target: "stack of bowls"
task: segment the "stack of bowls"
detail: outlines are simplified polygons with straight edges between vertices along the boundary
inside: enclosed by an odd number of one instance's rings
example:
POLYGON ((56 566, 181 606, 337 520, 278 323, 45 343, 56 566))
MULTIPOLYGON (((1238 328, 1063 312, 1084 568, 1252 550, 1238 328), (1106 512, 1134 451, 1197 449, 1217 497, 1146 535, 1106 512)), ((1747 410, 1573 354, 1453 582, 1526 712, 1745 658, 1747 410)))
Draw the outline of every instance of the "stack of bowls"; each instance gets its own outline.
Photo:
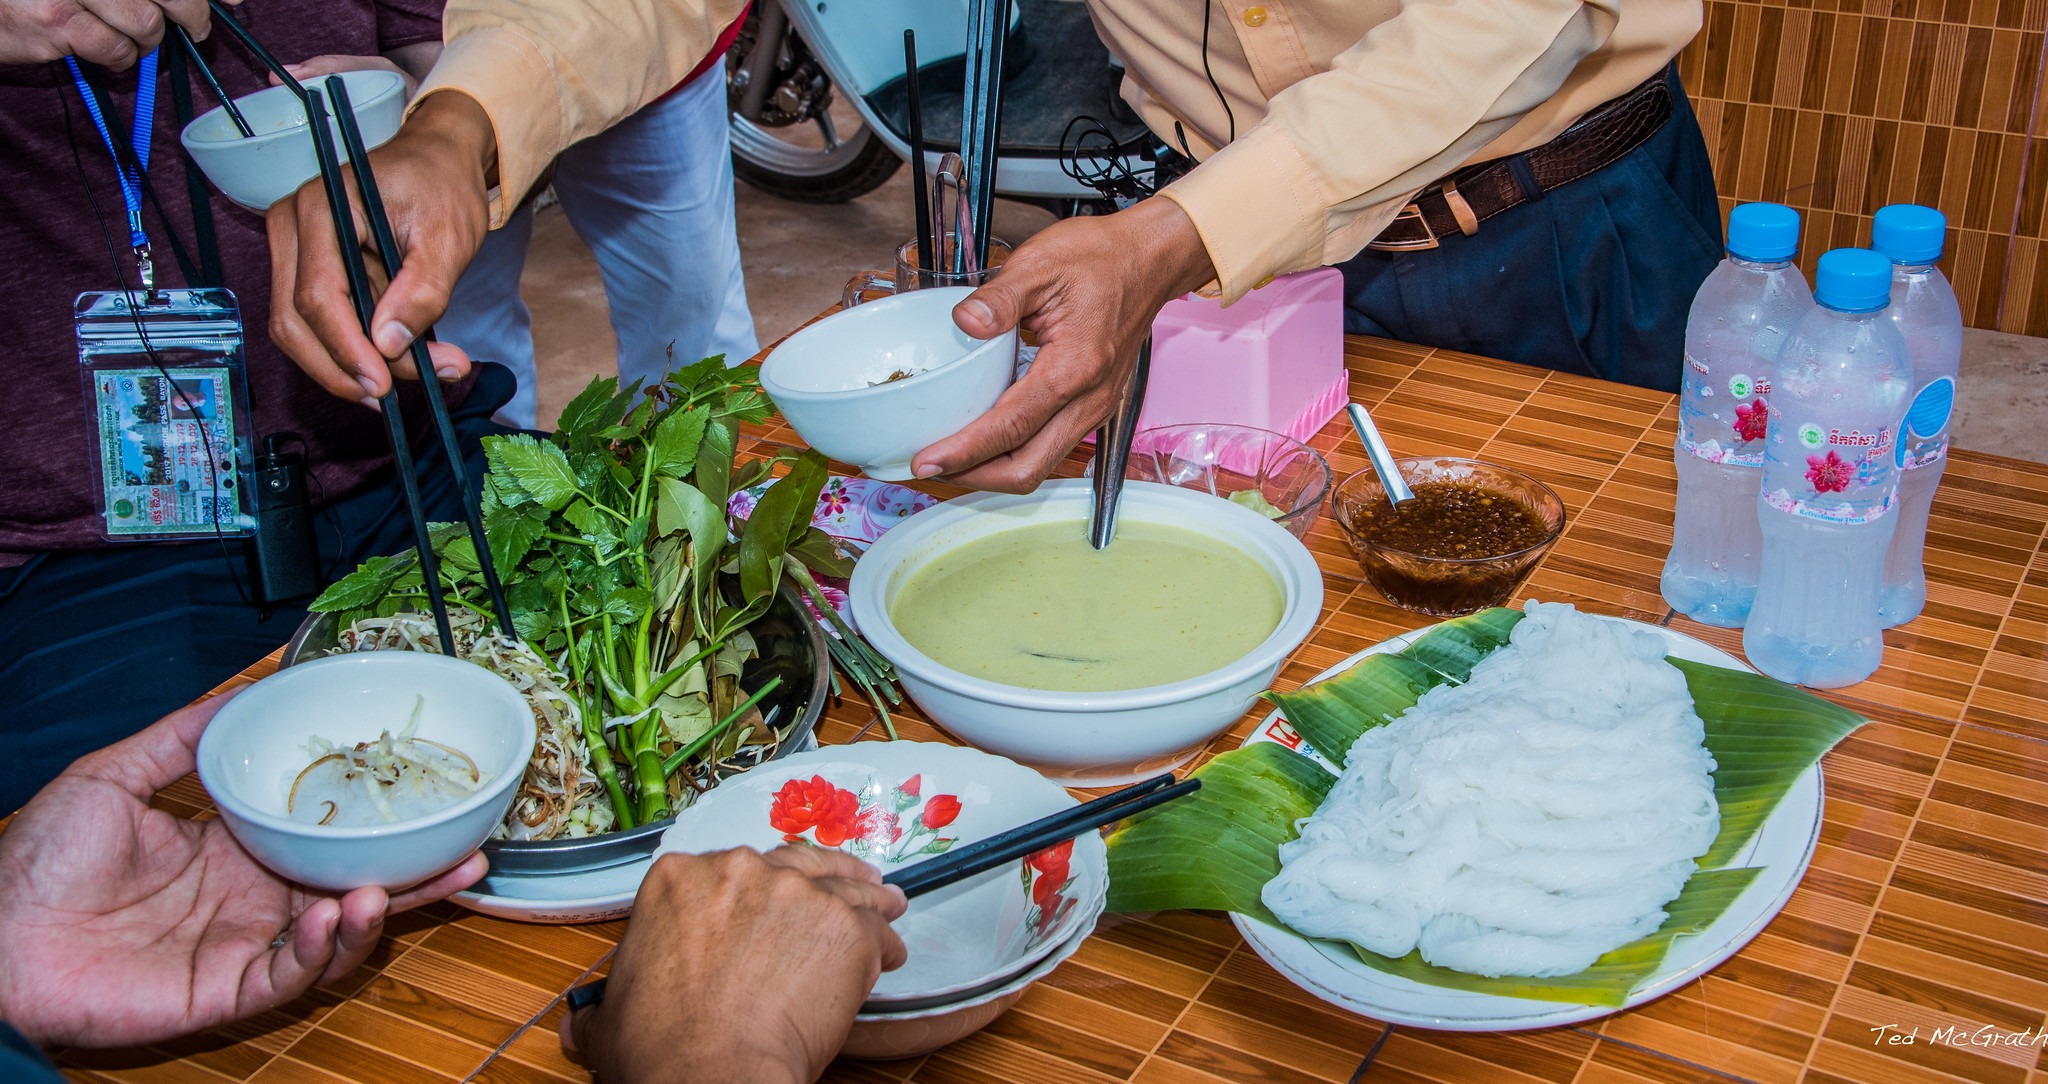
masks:
MULTIPOLYGON (((679 815, 659 847, 661 852, 706 853, 744 845, 766 852, 791 841, 834 848, 860 857, 888 874, 1075 805, 1065 789, 1012 760, 963 747, 899 741, 867 742, 796 754, 727 781, 679 815)), ((905 966, 882 976, 856 1020, 841 1053, 849 1057, 880 1060, 918 1056, 962 1038, 991 1023, 1081 946, 1104 909, 1108 884, 1106 850, 1100 835, 1091 831, 1075 841, 918 897, 893 925, 909 950, 905 966)))

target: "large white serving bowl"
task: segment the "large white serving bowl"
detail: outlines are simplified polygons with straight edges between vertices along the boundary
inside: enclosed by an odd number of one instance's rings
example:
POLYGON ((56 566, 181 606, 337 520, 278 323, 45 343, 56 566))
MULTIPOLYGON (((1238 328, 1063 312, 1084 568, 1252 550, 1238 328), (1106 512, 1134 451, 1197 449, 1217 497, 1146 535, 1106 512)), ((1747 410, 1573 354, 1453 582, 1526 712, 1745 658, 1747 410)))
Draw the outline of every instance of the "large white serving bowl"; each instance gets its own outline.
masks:
POLYGON ((1281 590, 1285 606, 1277 628, 1249 654, 1209 674, 1163 685, 1111 692, 1052 692, 997 683, 951 670, 912 646, 894 627, 889 611, 899 591, 931 559, 958 546, 1002 531, 1054 522, 1072 523, 1076 533, 1085 532, 1091 505, 1091 484, 1083 478, 1049 481, 1029 495, 978 493, 921 512, 893 528, 859 559, 848 592, 856 626, 872 645, 893 663, 905 689, 933 721, 966 743, 1025 763, 1068 786, 1095 787, 1133 782, 1180 766, 1243 714, 1312 629, 1322 605, 1322 577, 1309 551, 1285 529, 1244 506, 1200 492, 1156 483, 1128 482, 1122 492, 1120 523, 1145 522, 1186 528, 1237 548, 1269 573, 1281 590))
POLYGON ((791 426, 812 447, 879 480, 900 481, 912 478, 911 458, 917 451, 958 431, 992 407, 1014 378, 1018 341, 1014 329, 985 341, 960 330, 951 317, 953 307, 973 291, 965 286, 905 292, 839 312, 798 331, 772 350, 759 369, 762 386, 791 426), (915 375, 890 380, 899 371, 915 375))
POLYGON ((374 884, 391 890, 416 884, 452 867, 477 848, 505 816, 536 742, 536 726, 529 706, 511 683, 479 666, 439 655, 392 651, 337 656, 296 665, 260 681, 223 706, 202 734, 197 754, 197 772, 232 834, 258 861, 288 879, 323 890, 344 891, 374 884), (287 818, 287 799, 295 776, 313 760, 307 744, 316 735, 337 745, 376 740, 384 729, 399 734, 418 705, 417 736, 464 751, 489 778, 477 792, 431 815, 368 827, 325 827, 287 818))
MULTIPOLYGON (((318 162, 305 110, 289 87, 271 87, 234 100, 255 134, 244 138, 222 106, 195 118, 181 133, 181 142, 204 173, 225 196, 242 207, 260 212, 319 175, 318 162)), ((398 131, 405 107, 404 80, 397 72, 361 69, 340 74, 350 98, 365 147, 372 150, 387 141, 398 131)), ((349 157, 334 119, 332 98, 326 102, 337 158, 344 163, 349 157)), ((324 79, 308 83, 314 89, 324 88, 324 79)))
MULTIPOLYGON (((977 750, 940 743, 889 741, 830 746, 789 756, 727 779, 678 814, 656 853, 709 853, 743 846, 767 853, 790 842, 842 850, 890 874, 1076 805, 1067 790, 1020 764, 977 750)), ((1106 845, 1092 830, 1074 841, 1065 861, 1054 864, 1011 863, 917 897, 893 924, 909 952, 904 966, 880 976, 863 1011, 903 1012, 951 1005, 998 986, 1055 952, 1077 930, 1091 926, 1105 903, 1108 885, 1106 845)))

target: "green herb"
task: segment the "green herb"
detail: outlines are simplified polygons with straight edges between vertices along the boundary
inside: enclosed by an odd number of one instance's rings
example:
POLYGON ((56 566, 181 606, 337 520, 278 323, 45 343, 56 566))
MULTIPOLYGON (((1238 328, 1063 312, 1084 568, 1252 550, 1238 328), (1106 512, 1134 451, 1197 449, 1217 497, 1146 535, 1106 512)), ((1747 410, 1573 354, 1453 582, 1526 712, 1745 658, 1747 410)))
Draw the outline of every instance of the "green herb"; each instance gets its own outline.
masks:
MULTIPOLYGON (((826 459, 816 451, 792 452, 742 467, 734 464, 739 426, 773 414, 752 368, 729 369, 715 357, 676 371, 642 397, 613 378, 595 380, 563 409, 556 432, 545 440, 522 434, 488 438, 482 505, 486 534, 519 637, 547 656, 579 703, 590 761, 622 829, 665 818, 701 776, 714 776, 726 733, 773 685, 747 693, 738 687, 743 666, 756 650, 746 627, 769 610, 784 572, 816 594, 805 565, 840 574, 844 562, 818 541, 809 519, 827 478, 826 459), (788 469, 733 537, 725 506, 733 491, 766 479, 780 465, 788 469)), ((337 613, 344 627, 360 618, 421 610, 427 596, 415 561, 408 556, 373 559, 323 592, 311 609, 337 613)), ((477 556, 460 527, 437 524, 432 541, 450 583, 449 602, 488 613, 477 556)), ((865 690, 878 675, 871 668, 852 672, 865 690)))

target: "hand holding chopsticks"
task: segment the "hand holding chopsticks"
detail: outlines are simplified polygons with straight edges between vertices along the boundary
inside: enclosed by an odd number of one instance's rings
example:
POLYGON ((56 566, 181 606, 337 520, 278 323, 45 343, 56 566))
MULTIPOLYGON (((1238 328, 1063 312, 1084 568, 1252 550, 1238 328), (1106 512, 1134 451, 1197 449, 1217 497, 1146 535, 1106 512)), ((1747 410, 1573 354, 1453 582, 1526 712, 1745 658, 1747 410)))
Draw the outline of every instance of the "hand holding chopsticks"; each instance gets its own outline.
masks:
MULTIPOLYGON (((371 335, 375 300, 354 217, 353 207, 329 126, 326 100, 321 90, 306 87, 226 11, 220 0, 209 0, 219 21, 302 101, 354 310, 365 336, 371 335)), ((411 518, 417 555, 443 652, 454 654, 455 644, 401 407, 395 386, 378 400, 393 450, 394 463, 411 518)), ((501 630, 510 634, 512 624, 477 508, 470 499, 464 460, 422 336, 411 345, 437 432, 457 483, 471 537, 501 630)), ((335 121, 345 143, 369 224, 389 273, 395 276, 400 266, 400 257, 344 83, 339 76, 321 81, 335 104, 335 121)), ((206 67, 195 49, 191 54, 204 73, 206 67)), ((209 84, 220 90, 207 72, 209 84)))
MULTIPOLYGON (((931 859, 894 871, 883 878, 883 883, 897 886, 911 899, 1002 866, 1198 790, 1201 780, 1191 778, 1177 782, 1169 772, 1063 811, 1042 818, 931 859)), ((571 1013, 603 1002, 607 980, 601 978, 569 990, 564 1003, 571 1013)))

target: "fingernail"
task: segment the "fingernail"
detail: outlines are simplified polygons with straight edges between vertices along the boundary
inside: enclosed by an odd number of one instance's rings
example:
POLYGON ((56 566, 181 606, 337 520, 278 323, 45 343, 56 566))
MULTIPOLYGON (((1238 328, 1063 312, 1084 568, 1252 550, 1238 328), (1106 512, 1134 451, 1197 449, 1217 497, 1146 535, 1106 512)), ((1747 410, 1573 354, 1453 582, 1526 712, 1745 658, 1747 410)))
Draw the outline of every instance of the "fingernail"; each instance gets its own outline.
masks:
POLYGON ((440 380, 450 382, 454 381, 460 378, 462 374, 459 368, 451 365, 443 368, 439 368, 435 371, 440 380))
POLYGON ((358 384, 365 392, 367 396, 373 400, 377 398, 379 394, 375 384, 370 378, 362 376, 358 376, 356 380, 358 384))
POLYGON ((913 466, 914 476, 919 479, 927 479, 943 474, 943 468, 936 464, 926 463, 913 466))
POLYGON ((971 298, 962 302, 959 307, 959 311, 975 322, 984 325, 988 325, 994 323, 994 315, 992 309, 985 302, 971 298))
POLYGON ((404 325, 397 321, 388 321, 379 328, 376 334, 375 343, 380 352, 389 357, 395 357, 407 347, 416 336, 404 325))
POLYGON ((381 403, 379 399, 373 396, 367 396, 357 401, 361 404, 375 411, 381 412, 381 403))

